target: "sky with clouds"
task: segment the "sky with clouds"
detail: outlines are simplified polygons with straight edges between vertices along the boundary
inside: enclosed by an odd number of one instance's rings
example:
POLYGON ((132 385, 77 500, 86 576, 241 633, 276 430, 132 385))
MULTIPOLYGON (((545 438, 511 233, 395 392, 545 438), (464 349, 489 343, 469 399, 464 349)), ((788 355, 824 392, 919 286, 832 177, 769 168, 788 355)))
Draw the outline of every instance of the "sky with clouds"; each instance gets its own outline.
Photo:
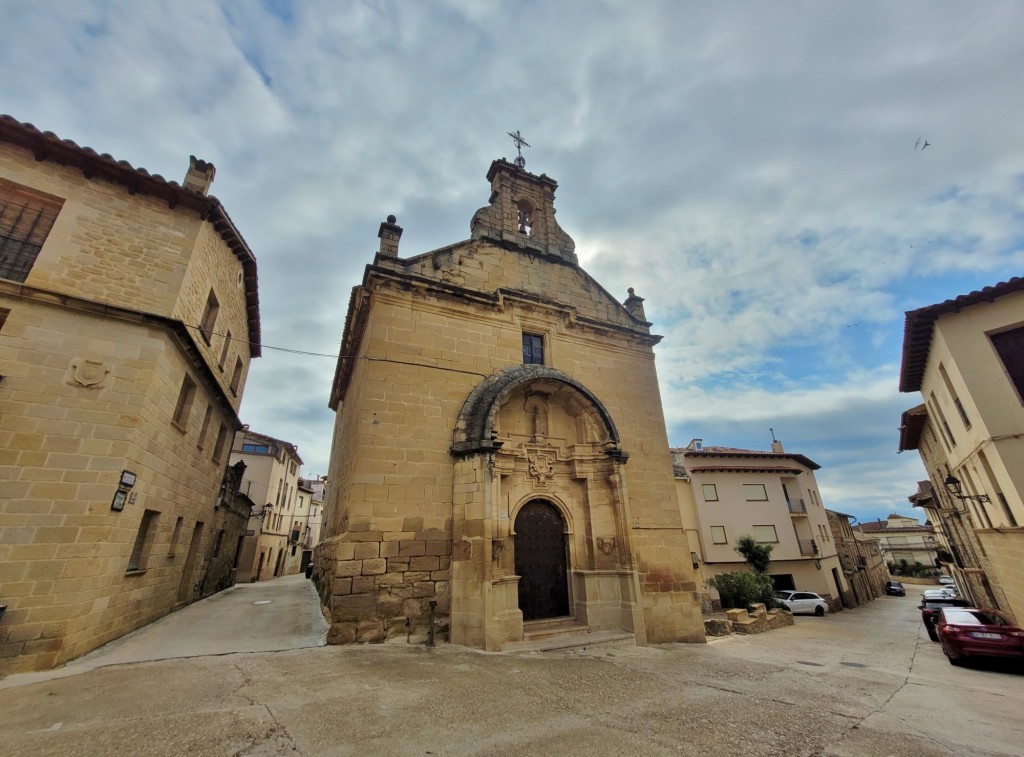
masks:
POLYGON ((907 499, 925 473, 915 453, 896 454, 899 414, 920 400, 897 391, 904 312, 1022 274, 1024 263, 1024 97, 1022 93, 1024 5, 1016 2, 781 2, 385 0, 148 0, 51 2, 0 0, 0 111, 179 182, 193 153, 218 167, 213 187, 258 258, 264 353, 251 370, 241 415, 255 430, 298 443, 307 475, 326 474, 333 418, 327 403, 348 297, 377 246, 377 224, 392 212, 404 228, 403 257, 468 238, 470 217, 490 195, 484 175, 492 159, 516 153, 505 132, 522 130, 528 169, 557 179, 559 223, 575 240, 581 264, 617 298, 634 286, 663 340, 656 357, 671 441, 767 449, 772 428, 788 449, 815 459, 825 504, 866 519, 909 509, 907 499))

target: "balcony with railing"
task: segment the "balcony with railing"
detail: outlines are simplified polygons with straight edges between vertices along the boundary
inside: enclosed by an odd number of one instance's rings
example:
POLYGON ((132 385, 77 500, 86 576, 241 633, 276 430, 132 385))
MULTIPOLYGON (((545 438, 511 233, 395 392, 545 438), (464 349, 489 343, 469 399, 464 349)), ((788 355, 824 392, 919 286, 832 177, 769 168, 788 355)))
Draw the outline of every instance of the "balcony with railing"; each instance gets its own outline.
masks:
POLYGON ((806 504, 802 498, 787 499, 787 506, 790 513, 797 515, 806 515, 807 511, 806 504))
POLYGON ((819 554, 819 549, 814 539, 800 539, 798 542, 801 555, 806 556, 814 556, 819 554))

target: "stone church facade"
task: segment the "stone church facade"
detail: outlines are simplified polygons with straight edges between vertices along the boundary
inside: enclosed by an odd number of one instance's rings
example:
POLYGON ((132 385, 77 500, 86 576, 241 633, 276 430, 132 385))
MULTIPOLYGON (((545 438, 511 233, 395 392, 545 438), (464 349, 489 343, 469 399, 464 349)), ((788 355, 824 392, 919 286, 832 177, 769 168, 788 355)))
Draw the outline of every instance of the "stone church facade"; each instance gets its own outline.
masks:
POLYGON ((424 632, 433 608, 439 632, 455 643, 493 651, 522 639, 531 622, 558 619, 595 631, 621 629, 633 632, 638 643, 704 640, 703 624, 675 487, 653 353, 657 341, 632 290, 621 304, 579 266, 572 239, 555 222, 555 181, 499 159, 489 167, 490 202, 471 218, 471 239, 406 259, 397 255, 402 230, 393 216, 380 226, 380 249, 352 293, 330 403, 337 414, 325 507, 325 537, 315 557, 314 575, 335 643, 375 641, 424 632))

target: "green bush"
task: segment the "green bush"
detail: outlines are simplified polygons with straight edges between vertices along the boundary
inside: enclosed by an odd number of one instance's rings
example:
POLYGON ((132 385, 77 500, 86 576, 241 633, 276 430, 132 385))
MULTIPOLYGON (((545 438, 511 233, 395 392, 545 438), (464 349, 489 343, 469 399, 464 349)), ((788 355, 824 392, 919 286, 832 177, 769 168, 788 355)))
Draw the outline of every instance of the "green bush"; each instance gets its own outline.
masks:
POLYGON ((919 577, 930 577, 935 575, 935 571, 931 566, 923 564, 911 564, 905 559, 900 559, 898 564, 891 561, 887 563, 890 575, 896 576, 919 577))
POLYGON ((770 561, 773 548, 772 544, 760 544, 750 535, 739 536, 735 549, 757 573, 768 574, 770 567, 770 561))
POLYGON ((770 609, 777 606, 778 602, 775 598, 771 579, 767 574, 747 571, 735 571, 717 575, 708 580, 708 584, 719 592, 722 608, 735 608, 748 609, 752 604, 760 602, 770 609))

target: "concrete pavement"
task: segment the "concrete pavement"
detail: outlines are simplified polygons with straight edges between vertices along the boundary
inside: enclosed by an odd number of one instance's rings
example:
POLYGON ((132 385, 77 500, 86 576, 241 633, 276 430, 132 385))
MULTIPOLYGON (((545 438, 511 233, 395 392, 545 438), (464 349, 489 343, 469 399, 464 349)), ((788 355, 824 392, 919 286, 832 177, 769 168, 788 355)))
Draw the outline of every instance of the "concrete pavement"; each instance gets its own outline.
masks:
POLYGON ((797 617, 796 625, 753 637, 732 637, 706 645, 674 645, 523 654, 488 654, 443 644, 434 649, 404 643, 259 652, 111 665, 69 677, 16 685, 0 692, 5 754, 262 755, 466 754, 653 755, 971 755, 1020 754, 1024 731, 1019 713, 1024 691, 1024 675, 951 667, 921 628, 915 597, 883 598, 861 608, 821 618, 797 617))
POLYGON ((104 646, 53 671, 16 675, 0 680, 0 689, 32 682, 78 674, 101 667, 118 664, 239 653, 289 650, 325 645, 328 625, 320 610, 318 597, 311 581, 300 574, 278 578, 263 582, 238 584, 185 607, 104 646))

